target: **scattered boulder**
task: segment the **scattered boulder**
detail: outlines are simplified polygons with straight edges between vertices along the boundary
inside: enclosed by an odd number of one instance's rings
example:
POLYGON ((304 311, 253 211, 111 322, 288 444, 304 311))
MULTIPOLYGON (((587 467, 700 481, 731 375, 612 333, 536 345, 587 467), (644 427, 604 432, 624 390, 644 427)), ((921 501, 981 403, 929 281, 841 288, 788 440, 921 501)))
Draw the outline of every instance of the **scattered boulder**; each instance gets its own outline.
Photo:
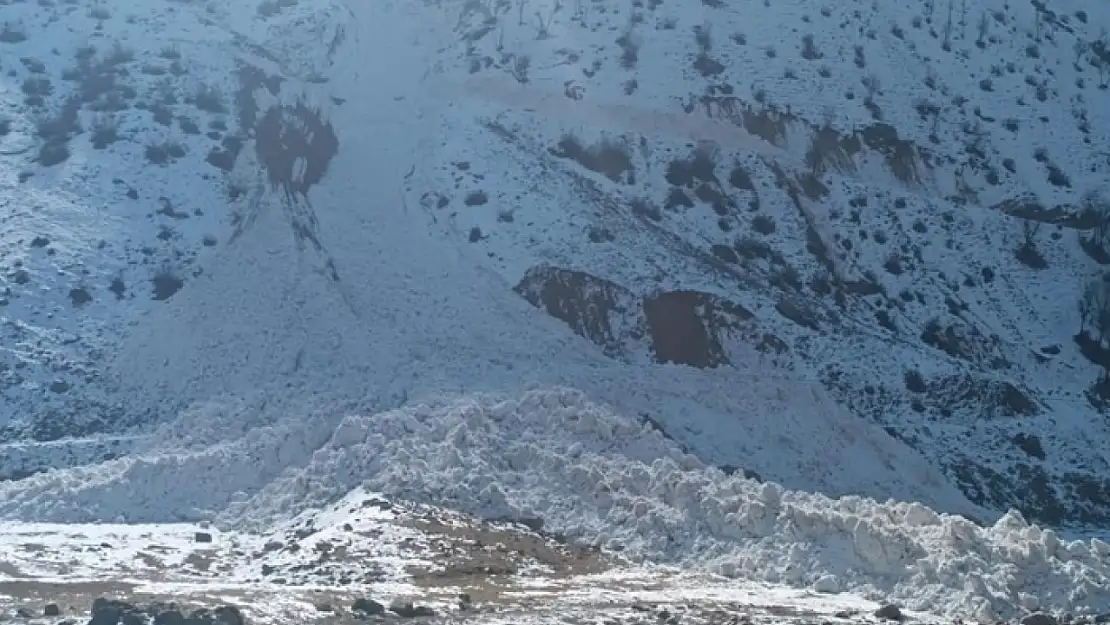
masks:
POLYGON ((1018 433, 1013 438, 1013 443, 1029 456, 1042 460, 1047 458, 1040 439, 1037 435, 1033 434, 1018 433))
POLYGON ((886 620, 901 621, 904 617, 899 607, 892 604, 884 604, 874 612, 874 616, 881 619, 886 620))
POLYGON ((371 599, 363 598, 359 598, 354 601, 352 605, 352 610, 367 615, 379 615, 385 613, 385 606, 371 599))
POLYGON ((87 289, 83 287, 77 287, 70 290, 69 297, 74 308, 79 308, 93 301, 93 298, 87 289))
POLYGON ((211 534, 207 532, 201 532, 199 531, 195 533, 195 542, 200 543, 210 543, 214 540, 211 534))
POLYGON ((87 625, 245 625, 246 621, 240 609, 231 605, 220 605, 211 610, 203 608, 190 612, 187 617, 173 604, 156 603, 144 606, 139 606, 119 600, 101 597, 95 600, 90 611, 91 617, 87 625))
POLYGON ((432 608, 425 606, 416 606, 410 601, 395 601, 390 606, 388 610, 403 618, 428 617, 434 616, 435 612, 432 608))
MULTIPOLYGON (((91 610, 91 617, 87 625, 118 625, 123 622, 127 625, 132 625, 135 619, 129 618, 125 620, 125 616, 136 616, 137 610, 134 605, 118 600, 101 597, 94 600, 91 610)), ((141 624, 144 619, 140 619, 141 624)))
POLYGON ((44 606, 43 613, 44 616, 49 617, 59 616, 61 612, 58 604, 54 603, 49 603, 44 606))
POLYGON ((214 610, 215 622, 224 625, 245 625, 245 620, 241 612, 237 607, 229 605, 221 605, 214 610))

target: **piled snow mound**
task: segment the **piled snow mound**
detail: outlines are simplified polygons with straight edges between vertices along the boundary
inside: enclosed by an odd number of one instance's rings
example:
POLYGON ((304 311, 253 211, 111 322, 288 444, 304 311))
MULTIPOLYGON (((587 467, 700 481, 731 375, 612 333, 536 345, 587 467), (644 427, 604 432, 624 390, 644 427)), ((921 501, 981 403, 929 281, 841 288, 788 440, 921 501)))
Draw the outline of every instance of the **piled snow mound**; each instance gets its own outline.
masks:
POLYGON ((303 419, 256 428, 235 442, 42 475, 0 488, 0 517, 72 520, 120 516, 130 521, 197 516, 218 510, 221 523, 262 530, 311 507, 323 506, 359 487, 490 517, 540 517, 548 528, 578 540, 620 549, 631 557, 712 569, 725 575, 856 593, 899 602, 911 609, 987 620, 1038 607, 1084 612, 1110 608, 1110 547, 1098 540, 1066 542, 1010 513, 992 527, 980 527, 960 517, 940 515, 919 504, 885 503, 854 497, 835 499, 727 475, 686 454, 650 426, 617 415, 573 390, 544 390, 513 397, 477 396, 430 401, 370 416, 303 419))
POLYGON ((618 416, 573 391, 532 392, 518 398, 476 397, 437 404, 423 404, 369 417, 352 416, 344 420, 304 470, 291 479, 279 480, 228 518, 244 521, 288 512, 304 502, 322 501, 360 484, 398 496, 453 506, 477 515, 542 518, 548 528, 638 557, 697 566, 708 564, 724 574, 792 584, 814 584, 823 589, 853 590, 877 598, 895 599, 912 609, 986 619, 1040 606, 1078 610, 1110 607, 1110 548, 1101 541, 1062 543, 1051 530, 1042 530, 1009 513, 992 527, 982 528, 961 517, 941 515, 919 504, 883 503, 856 497, 832 499, 724 474, 681 452, 652 428, 618 416))

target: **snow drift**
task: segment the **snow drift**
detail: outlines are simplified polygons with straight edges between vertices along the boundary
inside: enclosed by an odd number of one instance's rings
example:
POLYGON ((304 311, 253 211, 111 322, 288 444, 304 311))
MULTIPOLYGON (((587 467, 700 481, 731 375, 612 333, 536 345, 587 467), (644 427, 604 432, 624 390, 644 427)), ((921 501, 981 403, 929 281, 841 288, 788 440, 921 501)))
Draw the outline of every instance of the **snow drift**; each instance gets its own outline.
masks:
POLYGON ((685 453, 649 425, 625 418, 574 390, 556 388, 513 396, 479 395, 425 401, 382 413, 337 418, 323 415, 254 428, 236 441, 111 461, 100 465, 51 473, 0 486, 0 517, 63 521, 92 520, 158 521, 211 517, 224 524, 263 530, 310 507, 322 507, 359 487, 421 502, 447 505, 485 517, 543 518, 546 528, 574 540, 620 550, 635 559, 704 568, 726 575, 794 585, 812 585, 820 591, 848 591, 899 602, 912 609, 985 620, 1043 606, 1081 612, 1110 608, 1110 546, 1099 540, 1067 542, 1012 513, 986 528, 960 517, 940 514, 917 503, 878 502, 858 497, 833 499, 726 474, 685 453))

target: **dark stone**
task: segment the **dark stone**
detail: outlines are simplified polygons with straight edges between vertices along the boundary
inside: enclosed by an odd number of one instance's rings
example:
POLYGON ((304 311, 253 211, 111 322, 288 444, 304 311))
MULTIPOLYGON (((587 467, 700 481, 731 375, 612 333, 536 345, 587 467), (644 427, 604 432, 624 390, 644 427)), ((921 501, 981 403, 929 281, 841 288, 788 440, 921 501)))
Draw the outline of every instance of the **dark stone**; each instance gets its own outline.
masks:
POLYGON ((1058 621, 1054 616, 1040 612, 1035 612, 1022 617, 1021 622, 1020 620, 1021 625, 1058 625, 1058 621))
POLYGON ((136 610, 134 606, 128 603, 122 601, 109 599, 101 597, 94 600, 91 611, 91 618, 87 625, 118 625, 122 622, 125 615, 135 614, 136 610))
POLYGON ((49 617, 59 616, 61 612, 58 604, 54 603, 50 603, 45 606, 43 611, 43 615, 49 617))
POLYGON ((888 620, 900 621, 903 619, 903 615, 899 607, 892 604, 885 604, 874 612, 874 616, 881 619, 888 620))
POLYGON ((1023 452, 1032 457, 1042 460, 1047 458, 1039 437, 1033 434, 1027 435, 1023 433, 1018 433, 1013 437, 1013 441, 1023 452))
POLYGON ((179 610, 173 609, 169 609, 158 612, 154 617, 154 625, 183 625, 185 621, 185 617, 179 610))
POLYGON ((735 251, 729 246, 718 244, 711 245, 711 253, 717 258, 724 262, 734 264, 739 262, 739 257, 735 251))
POLYGON ((211 543, 213 539, 211 534, 206 532, 201 532, 197 531, 195 535, 195 542, 200 543, 211 543))
POLYGON ((179 291, 184 285, 184 281, 176 276, 168 270, 162 270, 152 278, 153 292, 153 299, 157 301, 163 301, 167 300, 179 291))
POLYGON ((354 601, 352 605, 352 611, 360 612, 367 615, 378 615, 386 613, 384 605, 370 599, 364 598, 359 598, 354 601))
POLYGON ((79 287, 70 290, 69 297, 71 301, 71 305, 76 308, 83 306, 91 302, 93 298, 92 297, 88 290, 83 287, 79 287))
POLYGON ((214 611, 215 621, 223 625, 245 625, 245 620, 239 608, 229 605, 224 605, 217 607, 214 611))
POLYGON ((517 521, 521 524, 527 527, 532 531, 538 533, 542 533, 544 530, 544 521, 542 518, 532 517, 522 517, 517 521))
POLYGON ((430 617, 435 615, 434 610, 426 606, 416 606, 411 602, 399 602, 390 606, 389 610, 394 613, 403 618, 430 617))

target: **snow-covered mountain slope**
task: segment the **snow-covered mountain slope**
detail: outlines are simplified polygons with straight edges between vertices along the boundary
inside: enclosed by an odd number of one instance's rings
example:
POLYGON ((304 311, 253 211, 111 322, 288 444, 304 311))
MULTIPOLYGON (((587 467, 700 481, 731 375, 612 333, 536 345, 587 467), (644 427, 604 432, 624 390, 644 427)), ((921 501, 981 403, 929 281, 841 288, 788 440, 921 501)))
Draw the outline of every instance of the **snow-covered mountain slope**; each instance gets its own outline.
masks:
POLYGON ((491 268, 522 296, 620 360, 716 367, 760 357, 783 368, 744 377, 751 386, 779 376, 822 391, 936 463, 973 501, 999 510, 1013 505, 1046 523, 1107 523, 1110 512, 1110 458, 1102 396, 1107 361, 1093 314, 1079 305, 1108 258, 1100 243, 1110 202, 1110 101, 1105 6, 1082 3, 825 3, 803 2, 557 3, 521 6, 468 4, 460 20, 465 56, 440 68, 449 109, 442 118, 444 142, 444 161, 423 202, 433 226, 471 247, 471 257, 491 268))
POLYGON ((563 534, 638 558, 746 577, 895 597, 913 608, 985 619, 1035 608, 1100 610, 1108 593, 1106 544, 1067 542, 1004 511, 1012 506, 1032 521, 1090 528, 1110 521, 1110 431, 1100 411, 1101 290, 1077 306, 1102 260, 1100 190, 1107 176, 1104 12, 1089 6, 821 3, 685 0, 357 2, 302 0, 234 4, 182 1, 92 3, 4 3, 0 31, 0 264, 1 477, 0 517, 25 522, 152 522, 214 519, 264 532, 308 506, 326 506, 358 486, 479 515, 535 516, 563 534))
MULTIPOLYGON (((341 400, 380 411, 430 393, 513 391, 530 384, 572 386, 657 424, 708 462, 752 471, 794 488, 917 500, 951 511, 986 517, 916 453, 832 402, 822 389, 801 387, 790 380, 750 385, 762 362, 712 371, 628 363, 608 358, 534 308, 427 222, 416 197, 406 200, 404 182, 425 179, 428 163, 445 155, 434 122, 442 111, 431 94, 451 86, 440 79, 425 81, 422 68, 434 68, 455 40, 456 7, 384 6, 373 11, 328 4, 287 7, 269 17, 237 16, 232 9, 171 4, 133 6, 111 19, 114 39, 92 55, 84 49, 56 58, 61 76, 73 62, 92 85, 74 93, 57 88, 59 110, 92 129, 107 113, 90 111, 131 93, 103 85, 144 80, 142 68, 168 44, 158 34, 173 16, 172 33, 222 52, 208 54, 196 69, 175 58, 137 99, 144 108, 116 103, 114 117, 124 139, 98 150, 89 131, 60 143, 74 154, 48 167, 41 152, 54 144, 34 133, 34 105, 22 101, 13 141, 36 146, 38 163, 17 160, 7 171, 15 217, 10 242, 27 283, 13 285, 6 311, 22 338, 12 341, 8 414, 12 438, 52 439, 151 423, 185 410, 184 423, 221 420, 225 431, 247 427, 227 415, 253 409, 252 424, 313 410, 334 411, 341 400), (185 153, 171 161, 138 167, 154 141, 178 141, 185 153), (50 255, 53 244, 34 246, 35 221, 51 228, 42 237, 93 238, 50 255), (194 136, 180 126, 185 116, 203 128, 229 127, 194 136), (153 119, 163 105, 170 108, 170 127, 153 119), (365 58, 389 54, 393 63, 367 64, 365 58), (29 338, 64 331, 56 341, 29 338), (137 189, 132 200, 115 179, 137 189), (244 29, 221 34, 226 24, 243 24, 244 29), (843 455, 824 458, 830 443, 843 455), (47 347, 57 352, 58 363, 42 354, 47 347), (132 288, 115 294, 117 279, 132 288), (73 213, 93 221, 73 224, 73 213)), ((24 6, 23 29, 45 34, 13 46, 52 45, 83 20, 106 21, 73 9, 24 6)), ((88 453, 18 442, 5 475, 88 460, 88 453)))

